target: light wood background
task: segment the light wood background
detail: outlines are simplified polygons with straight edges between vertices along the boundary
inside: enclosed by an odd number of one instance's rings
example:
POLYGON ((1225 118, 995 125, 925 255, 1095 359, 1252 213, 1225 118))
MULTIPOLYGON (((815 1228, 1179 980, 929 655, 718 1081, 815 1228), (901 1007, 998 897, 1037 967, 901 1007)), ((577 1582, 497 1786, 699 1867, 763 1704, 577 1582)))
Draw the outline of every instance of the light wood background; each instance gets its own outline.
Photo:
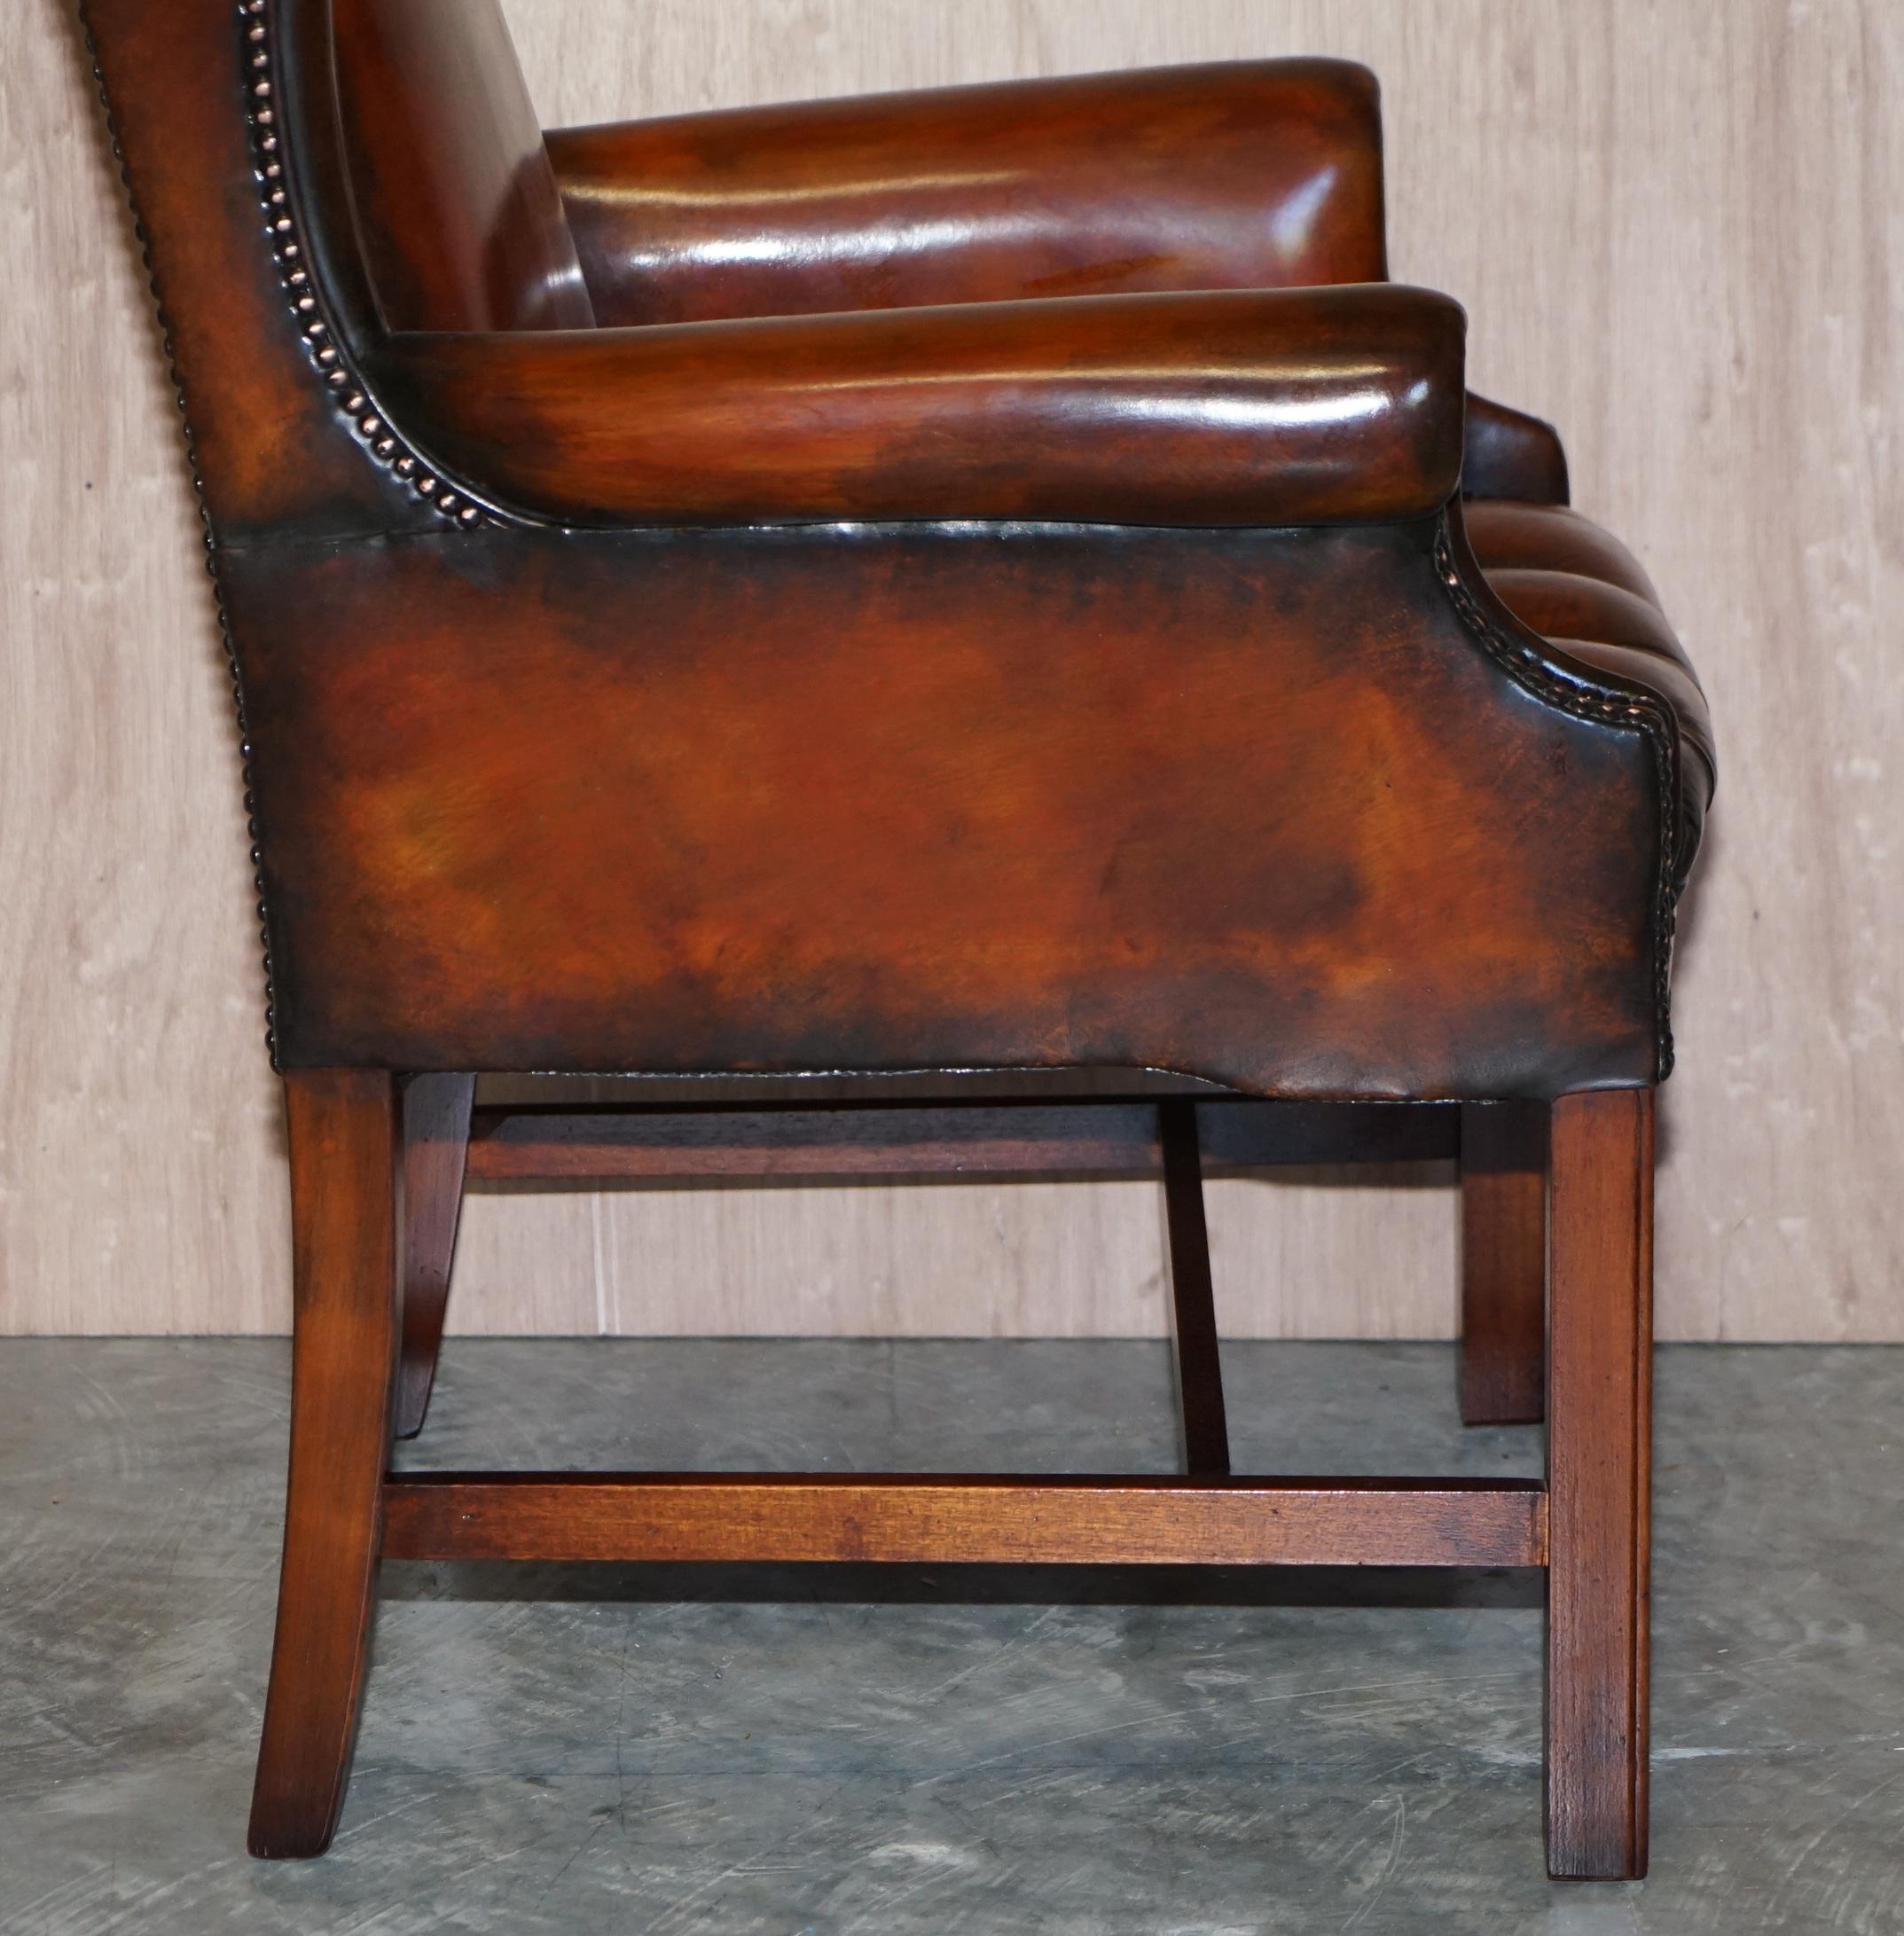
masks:
MULTIPOLYGON (((1674 1338, 1904 1338, 1904 7, 1881 0, 509 0, 531 82, 550 123, 819 93, 1210 58, 1328 51, 1367 60, 1386 90, 1393 270, 1469 304, 1474 384, 1563 426, 1579 504, 1633 541, 1662 589, 1712 694, 1724 776, 1681 957, 1681 1073, 1667 1091, 1658 1267, 1661 1329, 1674 1338)), ((281 1123, 264 1057, 231 718, 168 394, 62 0, 13 0, 0 21, 0 1317, 6 1331, 183 1332, 281 1329, 288 1315, 281 1123)), ((1132 1334, 1161 1329, 1158 1192, 1141 1184, 477 1197, 467 1217, 453 1322, 485 1330, 1132 1334)), ((1445 1335, 1452 1325, 1453 1202, 1432 1172, 1383 1187, 1237 1180, 1213 1191, 1222 1321, 1239 1335, 1445 1335)))

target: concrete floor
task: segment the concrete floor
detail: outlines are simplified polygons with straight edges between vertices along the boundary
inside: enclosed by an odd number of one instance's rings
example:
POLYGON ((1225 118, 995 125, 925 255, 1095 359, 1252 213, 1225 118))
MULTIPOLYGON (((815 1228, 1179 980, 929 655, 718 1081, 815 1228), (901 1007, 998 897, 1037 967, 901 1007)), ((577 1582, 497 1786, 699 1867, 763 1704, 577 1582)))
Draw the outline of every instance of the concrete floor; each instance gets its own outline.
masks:
MULTIPOLYGON (((276 1584, 287 1349, 272 1342, 13 1341, 0 1344, 0 1928, 12 1936, 245 1932, 1904 1932, 1904 1353, 1884 1350, 1673 1348, 1659 1355, 1654 1878, 1644 1885, 1549 1885, 1540 1862, 1539 1603, 1524 1577, 1220 1573, 1191 1584, 1195 1604, 1162 1603, 1187 1581, 1153 1573, 388 1567, 355 1779, 334 1851, 317 1864, 255 1865, 241 1848, 276 1584)), ((1140 1344, 451 1343, 431 1428, 405 1462, 1169 1470, 1174 1447, 1163 1350, 1140 1344)), ((1446 1347, 1250 1344, 1226 1351, 1240 1470, 1533 1471, 1538 1431, 1459 1430, 1446 1347)))

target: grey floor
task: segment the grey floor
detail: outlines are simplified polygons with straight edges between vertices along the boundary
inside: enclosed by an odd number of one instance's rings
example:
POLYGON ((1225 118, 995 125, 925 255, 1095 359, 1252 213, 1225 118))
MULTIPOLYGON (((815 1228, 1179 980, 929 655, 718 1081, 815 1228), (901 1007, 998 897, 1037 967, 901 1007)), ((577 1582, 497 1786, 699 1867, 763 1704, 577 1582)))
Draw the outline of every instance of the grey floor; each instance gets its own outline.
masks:
MULTIPOLYGON (((0 1344, 0 1930, 35 1936, 241 1932, 1904 1932, 1904 1353, 1888 1350, 1675 1348, 1659 1354, 1654 1877, 1645 1885, 1548 1885, 1540 1859, 1540 1609, 1524 1577, 1225 1573, 1203 1579, 1189 1606, 1164 1603, 1185 1581, 1151 1574, 388 1567, 357 1773, 334 1851, 317 1864, 255 1865, 241 1841, 269 1649, 288 1352, 269 1342, 14 1341, 0 1344)), ((410 1462, 1169 1470, 1174 1448, 1163 1351, 1142 1344, 451 1343, 432 1425, 410 1462)), ((1450 1351, 1432 1346, 1250 1345, 1226 1352, 1241 1469, 1517 1472, 1538 1468, 1538 1432, 1458 1429, 1450 1351)))

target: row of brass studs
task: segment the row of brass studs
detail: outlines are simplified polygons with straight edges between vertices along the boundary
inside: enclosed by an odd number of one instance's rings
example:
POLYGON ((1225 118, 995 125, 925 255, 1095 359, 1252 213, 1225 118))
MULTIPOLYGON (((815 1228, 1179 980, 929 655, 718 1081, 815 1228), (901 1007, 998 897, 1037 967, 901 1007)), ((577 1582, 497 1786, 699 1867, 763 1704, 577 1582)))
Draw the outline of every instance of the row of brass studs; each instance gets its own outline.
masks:
MULTIPOLYGON (((247 821, 255 838, 250 739, 243 686, 228 609, 217 568, 216 553, 184 388, 178 376, 169 325, 147 234, 135 204, 133 211, 135 231, 150 290, 157 304, 162 335, 162 350, 173 384, 188 461, 190 476, 205 532, 208 572, 212 580, 221 638, 231 681, 240 742, 241 773, 247 821)), ((275 984, 268 914, 259 850, 254 845, 252 856, 262 955, 266 1046, 273 1070, 278 1066, 275 1026, 275 984)), ((82 0, 81 17, 87 49, 106 121, 113 157, 129 198, 131 184, 115 117, 106 90, 89 17, 82 0)))
POLYGON ((290 302, 291 311, 314 365, 372 454, 419 498, 465 529, 483 522, 483 510, 438 477, 403 444, 374 406, 358 378, 348 367, 314 293, 286 186, 270 41, 268 0, 239 0, 247 48, 248 116, 256 158, 255 171, 268 238, 290 302))

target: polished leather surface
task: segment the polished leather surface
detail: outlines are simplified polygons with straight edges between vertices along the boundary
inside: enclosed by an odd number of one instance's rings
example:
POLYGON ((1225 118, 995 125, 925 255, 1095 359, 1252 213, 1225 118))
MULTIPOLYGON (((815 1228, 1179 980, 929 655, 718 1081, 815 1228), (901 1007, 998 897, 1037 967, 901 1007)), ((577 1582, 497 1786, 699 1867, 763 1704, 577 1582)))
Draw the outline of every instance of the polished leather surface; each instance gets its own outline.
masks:
POLYGON ((1338 289, 1113 297, 545 335, 443 335, 393 339, 378 366, 384 388, 436 451, 505 502, 572 521, 654 522, 864 519, 1024 518, 1125 522, 1271 524, 1410 517, 1431 513, 1454 490, 1461 464, 1462 314, 1447 298, 1391 285, 1338 289))
POLYGON ((601 323, 637 324, 1146 291, 1271 287, 1377 280, 1385 275, 1378 103, 1374 76, 1350 62, 1298 59, 1183 67, 779 106, 554 132, 548 142, 601 323))
POLYGON ((521 329, 588 327, 595 319, 536 116, 497 0, 333 0, 337 87, 358 225, 383 320, 396 329, 521 329))

